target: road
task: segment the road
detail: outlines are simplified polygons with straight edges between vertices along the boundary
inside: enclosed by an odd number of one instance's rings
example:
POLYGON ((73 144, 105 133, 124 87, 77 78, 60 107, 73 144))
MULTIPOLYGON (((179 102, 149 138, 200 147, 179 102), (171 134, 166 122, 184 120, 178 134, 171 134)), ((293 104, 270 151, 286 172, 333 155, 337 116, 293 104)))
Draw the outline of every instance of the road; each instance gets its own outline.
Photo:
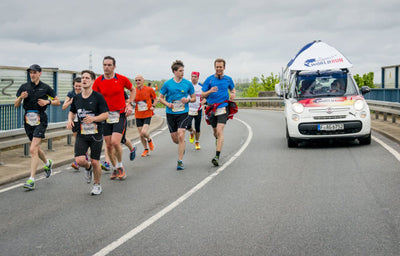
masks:
MULTIPOLYGON (((222 167, 212 167, 211 160, 215 152, 215 141, 208 126, 202 124, 201 150, 197 151, 188 142, 184 159, 185 171, 176 171, 177 147, 172 144, 168 130, 164 128, 158 131, 154 138, 156 149, 146 158, 138 157, 131 163, 125 150, 124 161, 128 177, 126 181, 109 181, 109 173, 104 173, 102 182, 103 194, 99 196, 90 196, 91 185, 85 184, 82 172, 76 172, 65 166, 56 169, 57 174, 48 179, 39 180, 35 191, 25 192, 21 187, 0 193, 0 241, 1 255, 278 255, 400 255, 400 167, 398 159, 374 139, 370 146, 360 146, 356 143, 306 144, 294 149, 287 148, 284 133, 284 120, 281 112, 241 109, 236 120, 229 120, 225 130, 225 143, 222 155, 222 167)), ((373 133, 375 138, 386 143, 398 152, 399 146, 373 133)))

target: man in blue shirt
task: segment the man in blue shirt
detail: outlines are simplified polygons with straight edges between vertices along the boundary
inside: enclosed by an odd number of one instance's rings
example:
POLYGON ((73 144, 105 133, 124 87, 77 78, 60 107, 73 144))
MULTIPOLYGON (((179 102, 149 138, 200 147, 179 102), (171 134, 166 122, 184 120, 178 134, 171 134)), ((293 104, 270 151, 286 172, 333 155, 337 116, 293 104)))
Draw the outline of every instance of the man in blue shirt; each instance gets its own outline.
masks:
POLYGON ((195 102, 196 100, 193 86, 191 82, 183 78, 184 74, 184 66, 182 61, 176 60, 171 67, 174 77, 164 83, 160 91, 159 101, 166 106, 166 113, 167 121, 172 140, 174 143, 178 144, 178 155, 177 170, 184 170, 183 157, 185 149, 185 133, 188 121, 188 110, 189 112, 188 102, 195 102), (191 98, 187 98, 189 94, 191 98))
POLYGON ((207 105, 213 105, 215 109, 209 119, 211 125, 212 125, 215 138, 216 138, 216 154, 212 161, 215 167, 219 165, 220 152, 222 150, 224 138, 223 130, 228 118, 229 111, 227 107, 229 99, 233 100, 235 98, 236 94, 233 81, 231 77, 224 75, 225 65, 226 63, 224 59, 216 59, 214 62, 214 66, 216 73, 208 77, 205 81, 202 88, 202 97, 207 99, 207 105))

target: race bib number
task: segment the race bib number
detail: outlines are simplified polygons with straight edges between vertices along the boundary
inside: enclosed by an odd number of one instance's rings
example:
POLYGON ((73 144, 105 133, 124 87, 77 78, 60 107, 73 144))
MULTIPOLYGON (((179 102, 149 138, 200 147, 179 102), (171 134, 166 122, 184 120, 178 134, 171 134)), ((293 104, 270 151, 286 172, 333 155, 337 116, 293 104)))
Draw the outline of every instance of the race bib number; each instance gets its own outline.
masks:
POLYGON ((173 107, 172 111, 174 112, 178 112, 186 110, 185 109, 185 105, 179 100, 173 102, 173 107))
POLYGON ((220 108, 217 108, 216 113, 215 111, 215 116, 217 116, 221 115, 226 114, 226 108, 224 107, 220 108))
POLYGON ((198 115, 198 111, 196 110, 189 110, 189 115, 192 116, 197 116, 198 115))
POLYGON ((148 109, 147 103, 144 101, 139 101, 138 103, 137 101, 138 111, 147 111, 148 109))
POLYGON ((40 123, 40 117, 38 113, 39 112, 32 112, 34 111, 30 112, 28 111, 25 116, 25 120, 28 125, 33 126, 38 126, 40 123))
POLYGON ((110 111, 109 114, 108 118, 106 122, 110 124, 118 123, 119 121, 120 113, 117 111, 110 111))
POLYGON ((84 124, 86 123, 81 123, 81 134, 84 135, 90 135, 97 134, 98 132, 97 125, 96 123, 84 124))

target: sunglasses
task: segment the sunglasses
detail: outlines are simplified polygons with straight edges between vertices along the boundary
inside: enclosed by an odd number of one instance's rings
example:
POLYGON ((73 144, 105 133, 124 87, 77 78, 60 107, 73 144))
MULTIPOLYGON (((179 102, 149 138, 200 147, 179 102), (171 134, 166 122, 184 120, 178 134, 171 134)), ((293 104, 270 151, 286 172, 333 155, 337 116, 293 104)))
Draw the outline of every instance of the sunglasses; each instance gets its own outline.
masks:
POLYGON ((140 79, 135 80, 136 82, 141 81, 143 80, 140 79))

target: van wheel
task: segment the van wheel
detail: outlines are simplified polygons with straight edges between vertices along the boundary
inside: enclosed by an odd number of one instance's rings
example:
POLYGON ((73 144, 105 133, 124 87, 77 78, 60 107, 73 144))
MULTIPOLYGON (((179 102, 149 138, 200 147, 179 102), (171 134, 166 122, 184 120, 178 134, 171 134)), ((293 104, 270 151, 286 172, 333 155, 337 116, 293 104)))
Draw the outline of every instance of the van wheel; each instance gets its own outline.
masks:
POLYGON ((298 143, 292 139, 289 135, 288 130, 288 128, 286 128, 286 134, 287 142, 287 146, 290 148, 294 148, 298 146, 298 143))
POLYGON ((367 145, 371 144, 371 134, 370 134, 366 137, 364 137, 358 138, 360 145, 367 145))

